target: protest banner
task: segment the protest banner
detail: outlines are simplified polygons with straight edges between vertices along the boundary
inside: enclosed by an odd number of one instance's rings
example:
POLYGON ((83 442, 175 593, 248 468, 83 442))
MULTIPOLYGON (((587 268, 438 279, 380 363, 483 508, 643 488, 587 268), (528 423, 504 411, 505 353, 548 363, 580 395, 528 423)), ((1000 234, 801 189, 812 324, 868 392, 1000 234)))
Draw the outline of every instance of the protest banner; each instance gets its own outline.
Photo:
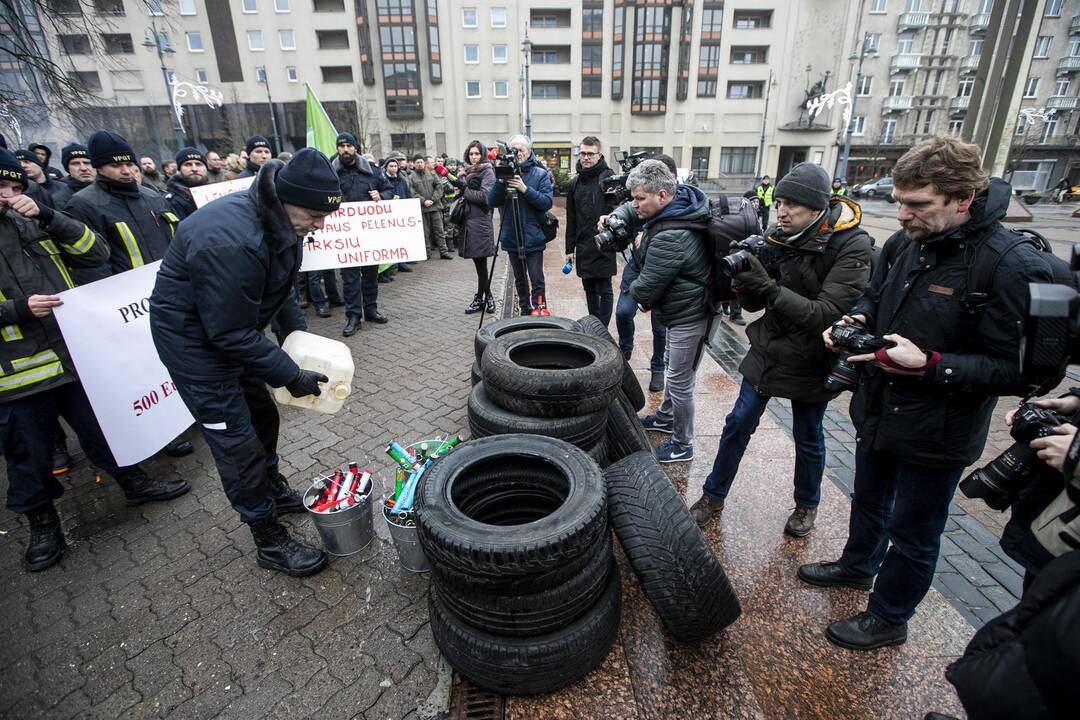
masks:
POLYGON ((194 421, 159 358, 151 337, 149 318, 149 300, 160 265, 159 261, 58 294, 63 304, 54 308, 55 316, 83 386, 108 444, 119 466, 132 465, 154 454, 191 425, 194 421))
POLYGON ((246 191, 253 181, 255 177, 248 177, 190 188, 195 205, 198 209, 218 198, 238 192, 246 191))
POLYGON ((419 199, 343 203, 338 211, 327 217, 324 228, 305 239, 301 271, 313 271, 357 266, 427 260, 427 254, 419 199))

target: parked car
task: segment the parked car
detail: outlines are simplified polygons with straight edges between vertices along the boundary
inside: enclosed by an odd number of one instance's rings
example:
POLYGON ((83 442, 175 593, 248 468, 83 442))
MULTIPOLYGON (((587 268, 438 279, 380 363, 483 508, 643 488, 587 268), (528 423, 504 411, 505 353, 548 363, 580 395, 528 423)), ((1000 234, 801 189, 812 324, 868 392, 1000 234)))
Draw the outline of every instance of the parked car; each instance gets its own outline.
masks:
POLYGON ((871 198, 878 197, 886 197, 892 194, 893 188, 893 183, 891 177, 887 177, 866 182, 852 189, 852 194, 861 197, 871 198))

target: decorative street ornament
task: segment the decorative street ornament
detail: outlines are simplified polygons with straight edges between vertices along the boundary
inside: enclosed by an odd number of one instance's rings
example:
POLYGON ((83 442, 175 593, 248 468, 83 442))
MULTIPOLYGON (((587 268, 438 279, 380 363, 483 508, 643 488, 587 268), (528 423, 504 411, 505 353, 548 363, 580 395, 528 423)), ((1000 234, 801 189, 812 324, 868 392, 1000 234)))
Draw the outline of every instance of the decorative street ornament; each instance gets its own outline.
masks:
POLYGON ((205 85, 178 80, 175 76, 171 76, 169 83, 172 88, 172 102, 174 111, 181 128, 183 130, 183 118, 184 112, 181 102, 183 98, 190 97, 193 101, 204 103, 212 109, 220 108, 224 99, 222 92, 205 85))
POLYGON ((1032 123, 1039 119, 1045 122, 1049 122, 1056 113, 1056 109, 1041 107, 1024 108, 1020 109, 1018 114, 1026 119, 1027 123, 1032 123))
POLYGON ((0 104, 0 121, 14 132, 16 147, 21 146, 23 142, 20 123, 18 119, 10 110, 7 104, 0 104))
POLYGON ((850 125, 852 113, 852 84, 850 80, 846 85, 832 92, 822 94, 807 100, 805 106, 811 117, 815 117, 825 107, 830 109, 836 104, 844 105, 842 129, 846 130, 850 125))

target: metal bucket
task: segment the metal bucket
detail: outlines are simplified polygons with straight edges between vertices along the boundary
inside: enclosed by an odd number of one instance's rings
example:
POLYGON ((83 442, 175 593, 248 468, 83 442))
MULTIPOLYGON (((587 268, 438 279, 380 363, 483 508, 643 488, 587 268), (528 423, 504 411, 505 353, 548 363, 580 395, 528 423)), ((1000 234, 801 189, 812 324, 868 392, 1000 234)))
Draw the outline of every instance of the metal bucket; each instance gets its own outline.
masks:
POLYGON ((402 567, 409 571, 419 573, 431 571, 431 566, 418 540, 416 527, 399 525, 387 515, 385 510, 382 514, 387 523, 388 528, 399 557, 402 567))
POLYGON ((305 503, 322 540, 324 547, 329 554, 337 556, 348 556, 360 552, 370 544, 374 536, 370 493, 354 505, 341 511, 330 513, 316 513, 310 507, 318 496, 318 490, 312 486, 305 494, 305 503))

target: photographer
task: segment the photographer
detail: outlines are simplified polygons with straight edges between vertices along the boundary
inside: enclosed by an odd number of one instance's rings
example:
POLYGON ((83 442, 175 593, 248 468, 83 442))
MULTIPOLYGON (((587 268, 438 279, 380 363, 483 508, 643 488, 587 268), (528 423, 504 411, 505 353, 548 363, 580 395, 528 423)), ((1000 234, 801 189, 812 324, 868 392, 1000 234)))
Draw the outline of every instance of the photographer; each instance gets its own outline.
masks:
POLYGON ((499 241, 513 268, 521 316, 530 315, 533 308, 542 309, 545 293, 543 258, 545 239, 542 227, 545 214, 553 205, 553 188, 548 172, 540 165, 531 149, 531 140, 523 135, 514 135, 508 144, 515 154, 518 171, 511 179, 498 178, 487 195, 488 207, 500 209, 499 241), (516 190, 520 200, 518 204, 522 237, 518 238, 513 215, 514 203, 507 191, 508 187, 516 190))
POLYGON ((600 216, 606 213, 607 206, 602 189, 603 180, 613 174, 602 155, 600 139, 588 135, 579 145, 577 172, 571 183, 566 199, 566 228, 565 241, 566 261, 573 263, 580 278, 585 292, 589 314, 596 316, 606 327, 609 323, 613 308, 613 295, 611 277, 616 273, 615 248, 599 250, 594 239, 594 228, 600 216))
MULTIPOLYGON (((933 137, 901 156, 893 171, 898 218, 902 227, 887 242, 865 293, 841 324, 858 323, 891 344, 875 352, 853 355, 847 360, 864 370, 851 402, 851 417, 859 435, 848 541, 838 561, 801 565, 797 575, 809 584, 872 590, 866 611, 829 625, 825 635, 836 645, 862 651, 906 642, 907 622, 930 587, 950 502, 964 468, 981 456, 997 396, 1016 392, 1023 387, 1020 356, 1029 282, 1052 282, 1051 266, 1031 243, 1012 244, 1012 234, 1000 224, 1011 198, 1011 186, 981 169, 980 148, 953 137, 933 137), (988 258, 997 262, 987 295, 969 295, 971 269, 988 258)), ((832 348, 831 330, 825 330, 825 344, 832 348)))
POLYGON ((739 367, 743 379, 739 397, 727 417, 712 470, 703 485, 703 496, 690 509, 695 520, 701 527, 722 510, 746 448, 771 397, 790 398, 796 454, 794 481, 794 508, 783 530, 793 537, 805 537, 814 526, 825 464, 825 444, 822 422, 828 403, 837 394, 822 384, 834 359, 820 342, 820 332, 833 323, 861 296, 870 273, 871 238, 860 226, 859 206, 844 198, 830 197, 830 177, 820 166, 803 162, 783 177, 775 187, 776 225, 766 230, 766 245, 759 253, 770 267, 768 272, 757 255, 747 254, 745 268, 733 276, 733 285, 747 310, 766 312, 746 329, 751 348, 739 367))

